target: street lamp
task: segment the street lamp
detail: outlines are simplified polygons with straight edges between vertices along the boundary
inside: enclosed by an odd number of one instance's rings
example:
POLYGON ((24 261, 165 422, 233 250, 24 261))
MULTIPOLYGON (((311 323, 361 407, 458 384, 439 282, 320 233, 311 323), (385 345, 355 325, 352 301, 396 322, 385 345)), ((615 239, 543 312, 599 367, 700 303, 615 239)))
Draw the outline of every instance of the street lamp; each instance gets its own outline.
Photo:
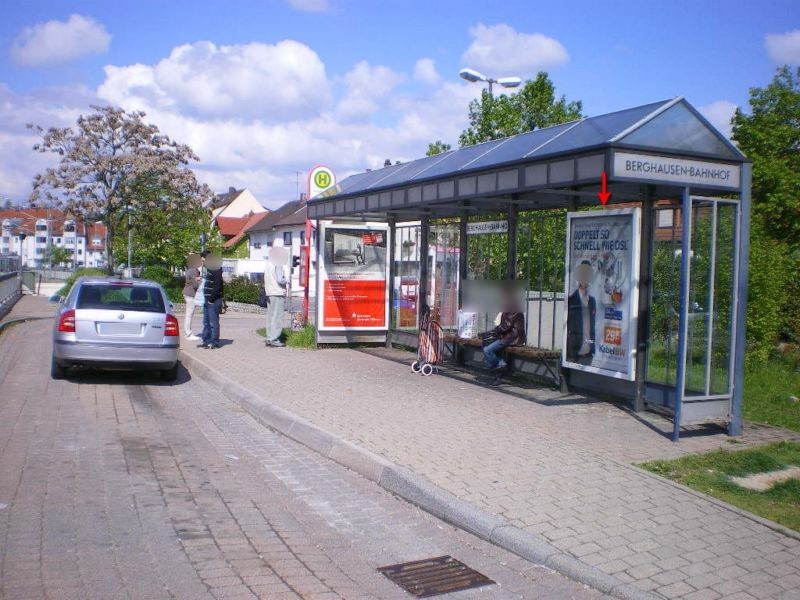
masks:
POLYGON ((459 72, 460 77, 470 82, 476 82, 483 81, 488 83, 488 89, 491 96, 493 92, 493 84, 497 83, 506 88, 517 88, 522 82, 521 78, 517 77, 504 77, 496 79, 487 76, 473 69, 465 68, 459 72))

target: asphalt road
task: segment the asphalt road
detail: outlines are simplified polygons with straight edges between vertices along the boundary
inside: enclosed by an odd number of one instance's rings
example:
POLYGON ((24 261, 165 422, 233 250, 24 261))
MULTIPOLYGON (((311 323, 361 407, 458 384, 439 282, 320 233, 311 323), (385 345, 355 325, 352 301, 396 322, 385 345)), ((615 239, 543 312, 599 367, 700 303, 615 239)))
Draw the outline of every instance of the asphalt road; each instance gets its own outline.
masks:
POLYGON ((498 584, 450 595, 455 598, 599 598, 601 594, 450 527, 387 493, 360 476, 263 427, 199 379, 182 369, 178 383, 164 384, 145 374, 85 374, 67 381, 49 380, 50 322, 38 321, 14 326, 0 335, 0 599, 56 598, 129 599, 192 598, 411 598, 375 570, 379 566, 449 554, 495 580, 498 584))

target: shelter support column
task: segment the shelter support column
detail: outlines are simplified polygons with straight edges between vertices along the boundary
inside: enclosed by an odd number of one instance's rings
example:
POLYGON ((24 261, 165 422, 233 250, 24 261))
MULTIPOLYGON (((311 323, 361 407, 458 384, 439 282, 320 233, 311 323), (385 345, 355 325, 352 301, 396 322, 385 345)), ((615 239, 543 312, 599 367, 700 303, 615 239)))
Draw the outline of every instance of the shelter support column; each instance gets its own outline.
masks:
POLYGON ((677 442, 679 439, 684 395, 685 391, 687 344, 688 332, 688 319, 691 254, 692 204, 691 200, 690 189, 687 187, 682 189, 682 207, 681 218, 682 228, 680 286, 679 299, 679 325, 676 380, 675 399, 673 415, 673 427, 672 440, 677 442))
POLYGON ((736 320, 734 351, 733 391, 732 395, 730 420, 728 430, 729 435, 741 435, 746 341, 746 326, 747 302, 749 271, 748 266, 750 238, 751 187, 752 169, 751 163, 744 163, 741 167, 741 182, 739 212, 739 225, 737 233, 738 253, 738 273, 736 285, 737 293, 736 320))
POLYGON ((390 214, 387 219, 389 228, 388 241, 389 258, 388 277, 388 294, 389 316, 389 321, 387 328, 386 345, 387 349, 392 347, 392 331, 394 327, 394 320, 395 288, 394 286, 395 274, 396 230, 396 217, 390 214))
MULTIPOLYGON (((507 244, 507 258, 506 279, 511 280, 515 280, 517 271, 517 234, 518 212, 518 207, 515 201, 513 201, 509 204, 507 216, 508 223, 507 244)), ((513 200, 517 199, 515 194, 513 200)))
POLYGON ((459 285, 458 289, 459 297, 459 310, 463 305, 463 282, 466 281, 468 274, 468 255, 467 257, 468 247, 467 229, 468 219, 466 214, 461 214, 459 221, 459 285))
POLYGON ((652 272, 652 253, 653 245, 652 240, 654 228, 654 186, 647 185, 643 196, 641 222, 640 266, 639 271, 638 308, 636 358, 636 390, 633 405, 634 412, 644 411, 646 389, 647 353, 651 294, 652 272))
POLYGON ((419 271, 419 283, 417 305, 418 303, 418 315, 420 319, 424 315, 428 308, 427 302, 429 283, 428 261, 429 253, 430 219, 426 214, 420 217, 420 241, 419 258, 420 262, 419 271))

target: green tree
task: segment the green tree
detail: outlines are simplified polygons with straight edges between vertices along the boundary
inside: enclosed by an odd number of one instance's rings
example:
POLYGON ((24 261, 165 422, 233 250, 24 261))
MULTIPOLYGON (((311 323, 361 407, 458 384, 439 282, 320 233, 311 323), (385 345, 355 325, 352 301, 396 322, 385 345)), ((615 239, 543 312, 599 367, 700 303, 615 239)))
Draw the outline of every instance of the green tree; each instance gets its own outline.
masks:
POLYGON ((440 154, 451 150, 451 145, 443 142, 441 140, 437 140, 428 144, 428 148, 426 152, 426 156, 432 156, 440 154))
MULTIPOLYGON (((222 241, 216 229, 210 230, 210 222, 208 212, 201 208, 186 208, 169 211, 147 207, 133 212, 130 218, 132 264, 161 265, 171 267, 184 267, 188 254, 200 251, 199 235, 204 231, 208 237, 207 250, 220 251, 222 241)), ((112 238, 112 247, 114 255, 127 257, 128 239, 128 217, 126 216, 112 238)))
POLYGON ((788 241, 794 248, 800 247, 800 68, 793 72, 787 65, 778 70, 771 83, 766 88, 751 88, 750 93, 750 115, 738 108, 733 118, 733 137, 741 149, 753 162, 753 210, 765 218, 768 230, 776 239, 788 241))
POLYGON ((46 251, 44 257, 45 263, 51 266, 60 266, 65 265, 69 266, 72 262, 73 258, 72 252, 67 248, 59 246, 50 246, 46 251))
POLYGON ((582 103, 578 101, 568 101, 564 95, 557 99, 554 85, 546 72, 539 72, 534 80, 527 80, 518 93, 511 95, 504 94, 495 97, 486 90, 482 91, 481 98, 469 102, 469 127, 459 136, 459 145, 463 147, 562 123, 582 118, 582 103))
MULTIPOLYGON (((144 213, 150 216, 152 211, 170 212, 197 209, 212 195, 208 186, 199 184, 188 164, 199 159, 188 146, 172 141, 154 125, 144 123, 144 112, 129 112, 109 106, 93 106, 93 114, 79 116, 75 127, 45 129, 29 124, 42 139, 32 149, 42 153, 55 153, 59 158, 59 163, 34 177, 31 201, 35 203, 43 200, 79 217, 98 216, 106 226, 110 239, 114 240, 119 227, 131 214, 144 213)), ((108 271, 113 271, 114 244, 108 247, 108 271)))

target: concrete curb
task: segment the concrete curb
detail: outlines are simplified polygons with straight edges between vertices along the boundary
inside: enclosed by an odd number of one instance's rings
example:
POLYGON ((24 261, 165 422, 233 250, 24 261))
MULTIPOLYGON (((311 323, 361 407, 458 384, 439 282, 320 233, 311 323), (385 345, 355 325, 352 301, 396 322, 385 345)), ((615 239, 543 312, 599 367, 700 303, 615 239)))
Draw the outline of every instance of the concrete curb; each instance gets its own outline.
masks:
POLYGON ((282 408, 275 406, 203 362, 185 352, 181 352, 181 361, 192 374, 203 379, 236 402, 261 424, 312 449, 326 457, 358 473, 383 488, 441 519, 480 538, 533 562, 549 568, 576 581, 622 600, 661 600, 661 596, 638 588, 583 562, 553 546, 545 540, 508 523, 505 519, 462 500, 419 475, 333 434, 282 408))
POLYGON ((31 316, 29 317, 24 317, 13 319, 0 323, 0 334, 6 329, 14 325, 30 321, 51 319, 55 317, 51 316, 31 316))

